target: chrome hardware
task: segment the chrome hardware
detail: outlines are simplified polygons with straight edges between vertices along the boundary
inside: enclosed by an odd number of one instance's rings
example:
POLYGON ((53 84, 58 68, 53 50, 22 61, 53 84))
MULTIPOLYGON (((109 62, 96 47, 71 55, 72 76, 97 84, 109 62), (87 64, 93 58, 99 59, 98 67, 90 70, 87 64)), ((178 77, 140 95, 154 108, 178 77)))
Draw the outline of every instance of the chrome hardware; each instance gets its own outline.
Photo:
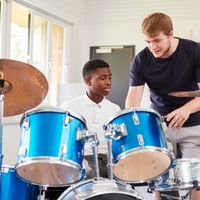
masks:
POLYGON ((22 124, 22 129, 23 127, 26 131, 29 127, 29 119, 27 118, 25 118, 22 124))
POLYGON ((73 118, 67 114, 66 115, 64 119, 64 127, 67 127, 69 123, 73 120, 73 118))
POLYGON ((61 151, 62 155, 66 154, 67 152, 67 147, 64 143, 61 148, 61 151))
POLYGON ((92 135, 88 137, 88 142, 91 147, 95 147, 99 145, 99 139, 98 141, 97 137, 94 136, 94 138, 92 135))
POLYGON ((123 122, 122 124, 108 124, 108 126, 104 129, 106 129, 105 132, 105 137, 111 138, 117 140, 121 139, 122 137, 127 136, 127 131, 126 126, 123 122))
POLYGON ((164 132, 165 130, 166 132, 167 126, 163 115, 160 119, 161 128, 164 132))
POLYGON ((19 150, 19 155, 24 158, 26 157, 27 152, 27 148, 25 147, 20 147, 19 150))
POLYGON ((138 134, 137 136, 138 142, 140 146, 144 147, 144 139, 142 134, 138 134))
POLYGON ((78 128, 76 132, 76 141, 80 141, 85 140, 87 136, 86 136, 87 134, 86 130, 81 130, 83 129, 78 128))
POLYGON ((135 111, 134 112, 132 116, 133 121, 135 125, 139 125, 140 123, 139 118, 135 111))

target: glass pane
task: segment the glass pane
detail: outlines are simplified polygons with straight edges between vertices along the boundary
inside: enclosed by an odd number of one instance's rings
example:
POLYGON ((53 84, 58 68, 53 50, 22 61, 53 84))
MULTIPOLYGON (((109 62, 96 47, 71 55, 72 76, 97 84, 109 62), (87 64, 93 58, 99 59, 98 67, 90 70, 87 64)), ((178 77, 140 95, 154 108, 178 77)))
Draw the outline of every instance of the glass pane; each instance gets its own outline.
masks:
POLYGON ((51 79, 52 77, 52 83, 60 83, 61 77, 62 77, 63 61, 63 43, 64 31, 63 27, 59 26, 60 25, 53 24, 52 27, 52 74, 51 79))
POLYGON ((0 28, 1 26, 1 16, 2 10, 1 12, 2 7, 1 0, 0 1, 0 28))
MULTIPOLYGON (((0 35, 2 32, 2 27, 1 23, 2 9, 2 4, 1 0, 0 1, 0 35)), ((1 47, 1 40, 0 42, 0 49, 1 47)), ((0 37, 1 38, 2 38, 1 34, 0 37)), ((1 52, 1 48, 0 51, 1 52)), ((0 54, 1 56, 1 53, 0 54)))
POLYGON ((27 62, 28 58, 28 47, 29 23, 29 12, 26 8, 14 3, 12 3, 11 14, 11 49, 10 56, 12 59, 19 60, 25 62, 27 62))
POLYGON ((33 51, 32 64, 42 72, 45 74, 45 69, 46 53, 47 35, 47 21, 43 19, 44 18, 38 16, 34 16, 33 31, 33 51))

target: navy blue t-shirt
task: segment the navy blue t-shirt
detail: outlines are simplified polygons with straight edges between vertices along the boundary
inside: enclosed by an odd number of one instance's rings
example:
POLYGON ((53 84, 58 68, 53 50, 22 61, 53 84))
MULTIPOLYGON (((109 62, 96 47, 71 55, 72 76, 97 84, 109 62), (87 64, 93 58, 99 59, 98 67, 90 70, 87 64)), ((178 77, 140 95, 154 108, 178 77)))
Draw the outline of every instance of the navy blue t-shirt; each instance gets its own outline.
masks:
MULTIPOLYGON (((193 41, 179 38, 179 43, 177 48, 171 56, 167 58, 155 58, 152 54, 147 47, 137 54, 132 63, 130 69, 130 86, 138 86, 143 85, 146 83, 150 89, 150 99, 153 107, 160 115, 164 116, 176 109, 180 107, 192 99, 191 97, 173 97, 168 95, 168 93, 176 91, 189 91, 198 90, 199 88, 197 83, 200 83, 200 45, 193 41)), ((196 112, 191 114, 189 118, 185 123, 184 126, 194 126, 200 124, 200 112, 196 112)))

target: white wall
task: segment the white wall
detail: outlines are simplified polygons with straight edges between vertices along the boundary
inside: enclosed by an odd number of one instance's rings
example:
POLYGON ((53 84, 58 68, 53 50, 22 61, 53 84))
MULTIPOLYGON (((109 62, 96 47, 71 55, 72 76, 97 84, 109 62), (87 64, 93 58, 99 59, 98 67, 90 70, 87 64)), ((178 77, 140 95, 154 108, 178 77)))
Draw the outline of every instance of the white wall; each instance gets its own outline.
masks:
MULTIPOLYGON (((70 82, 81 82, 82 79, 80 75, 80 71, 85 62, 89 59, 89 47, 92 46, 129 45, 136 45, 136 54, 146 45, 143 38, 140 28, 141 23, 144 17, 153 12, 164 12, 172 17, 174 25, 174 32, 175 36, 192 39, 196 41, 200 41, 200 29, 198 25, 200 20, 200 1, 196 0, 171 0, 167 1, 149 0, 100 0, 85 0, 85 23, 81 24, 77 24, 75 28, 73 52, 74 64, 70 70, 70 82)), ((143 101, 145 105, 150 103, 144 100, 148 97, 144 95, 143 101)))

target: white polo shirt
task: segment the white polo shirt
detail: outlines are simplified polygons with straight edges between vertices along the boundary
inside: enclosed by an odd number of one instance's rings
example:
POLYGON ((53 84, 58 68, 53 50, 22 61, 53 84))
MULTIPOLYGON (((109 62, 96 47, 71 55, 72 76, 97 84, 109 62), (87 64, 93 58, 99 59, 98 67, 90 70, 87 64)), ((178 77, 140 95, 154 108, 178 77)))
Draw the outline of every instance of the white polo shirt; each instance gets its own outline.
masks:
MULTIPOLYGON (((98 148, 98 153, 102 153, 107 154, 107 144, 104 135, 103 125, 109 120, 119 111, 121 110, 119 106, 118 105, 113 103, 107 99, 105 98, 99 103, 97 104, 90 99, 87 95, 86 92, 85 94, 81 96, 68 101, 63 103, 60 107, 65 110, 68 110, 76 113, 80 115, 84 118, 85 118, 87 127, 89 131, 93 133, 96 132, 99 142, 100 142, 98 148)), ((92 155, 92 149, 87 143, 85 144, 84 153, 86 155, 92 155)))

